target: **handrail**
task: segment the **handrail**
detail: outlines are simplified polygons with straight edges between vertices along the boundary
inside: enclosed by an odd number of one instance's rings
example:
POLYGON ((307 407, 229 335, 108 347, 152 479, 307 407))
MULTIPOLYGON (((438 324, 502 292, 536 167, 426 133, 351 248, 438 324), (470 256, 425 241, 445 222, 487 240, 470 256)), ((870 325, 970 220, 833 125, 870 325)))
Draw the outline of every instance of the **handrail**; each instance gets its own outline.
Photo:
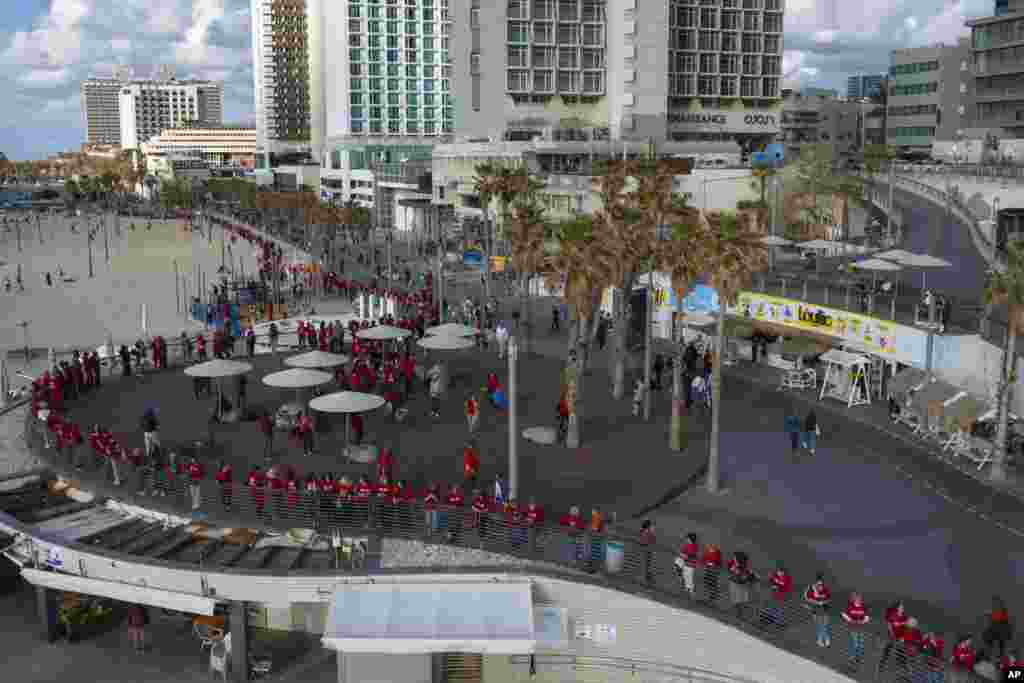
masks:
POLYGON ((533 655, 514 655, 509 657, 511 665, 528 666, 531 676, 546 670, 557 671, 565 667, 570 667, 574 670, 585 669, 595 669, 628 673, 632 676, 647 674, 667 677, 686 683, 759 683, 753 679, 732 676, 699 668, 633 659, 605 656, 587 656, 571 654, 537 654, 533 655))

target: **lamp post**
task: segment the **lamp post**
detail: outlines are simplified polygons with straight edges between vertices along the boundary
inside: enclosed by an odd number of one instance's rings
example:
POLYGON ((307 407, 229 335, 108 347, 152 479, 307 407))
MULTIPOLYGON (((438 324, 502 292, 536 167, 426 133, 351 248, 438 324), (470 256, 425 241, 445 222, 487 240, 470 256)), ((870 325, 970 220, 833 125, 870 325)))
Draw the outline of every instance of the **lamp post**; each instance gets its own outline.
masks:
POLYGON ((515 336, 508 339, 509 407, 509 500, 517 500, 518 484, 518 454, 517 450, 518 442, 517 377, 517 368, 519 348, 515 336))

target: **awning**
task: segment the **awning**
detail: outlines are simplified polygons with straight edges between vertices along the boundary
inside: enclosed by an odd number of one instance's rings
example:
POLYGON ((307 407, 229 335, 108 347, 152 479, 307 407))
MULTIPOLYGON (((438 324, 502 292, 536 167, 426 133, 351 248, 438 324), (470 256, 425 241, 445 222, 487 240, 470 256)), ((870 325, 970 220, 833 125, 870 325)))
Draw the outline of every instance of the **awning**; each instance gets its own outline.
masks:
POLYGON ((380 585, 351 585, 339 587, 330 606, 323 642, 326 647, 347 653, 416 654, 455 652, 507 655, 534 653, 536 643, 530 583, 447 583, 380 585))
POLYGON ((215 600, 197 595, 172 592, 147 587, 94 579, 51 571, 23 568, 20 573, 28 582, 34 585, 57 590, 109 598, 127 603, 145 605, 183 612, 211 616, 214 612, 215 600))

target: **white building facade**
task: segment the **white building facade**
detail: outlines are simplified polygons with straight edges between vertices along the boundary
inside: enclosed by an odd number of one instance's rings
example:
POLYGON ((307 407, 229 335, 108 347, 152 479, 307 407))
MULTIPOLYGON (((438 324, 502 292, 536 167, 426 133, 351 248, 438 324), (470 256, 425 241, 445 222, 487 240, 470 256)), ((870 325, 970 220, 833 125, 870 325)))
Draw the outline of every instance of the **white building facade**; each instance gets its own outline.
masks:
POLYGON ((135 81, 123 83, 119 93, 120 146, 127 149, 135 148, 166 129, 183 127, 187 125, 220 126, 223 121, 223 89, 220 83, 205 81, 180 81, 173 79, 165 81, 135 81))
POLYGON ((143 153, 147 156, 163 154, 174 156, 186 156, 202 160, 213 167, 228 167, 242 169, 250 169, 254 167, 257 135, 255 128, 235 127, 225 127, 213 128, 192 128, 164 130, 160 135, 152 137, 141 145, 143 153))

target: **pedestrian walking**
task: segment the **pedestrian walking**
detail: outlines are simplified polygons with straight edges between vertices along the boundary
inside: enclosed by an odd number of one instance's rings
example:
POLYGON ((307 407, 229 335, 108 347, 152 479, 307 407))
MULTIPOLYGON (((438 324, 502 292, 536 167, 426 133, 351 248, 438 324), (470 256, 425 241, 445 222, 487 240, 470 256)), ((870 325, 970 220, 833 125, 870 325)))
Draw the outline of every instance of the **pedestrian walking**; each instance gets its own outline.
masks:
POLYGON ((463 473, 464 479, 467 485, 475 484, 479 476, 480 464, 480 458, 478 449, 474 440, 470 439, 467 443, 463 450, 463 473))
POLYGON ((646 388, 643 378, 637 378, 634 389, 632 413, 634 417, 639 417, 641 413, 646 388))
POLYGON ((840 615, 846 624, 850 635, 849 654, 849 667, 854 671, 858 670, 863 659, 865 650, 865 634, 864 629, 870 621, 870 617, 867 613, 863 598, 860 593, 853 591, 850 595, 846 609, 840 615))
POLYGON ((794 457, 798 454, 800 446, 802 426, 800 417, 793 413, 789 413, 785 418, 785 430, 789 436, 791 448, 791 453, 794 457))
POLYGON ((127 618, 129 639, 132 649, 137 653, 145 651, 146 631, 146 627, 149 622, 148 612, 142 605, 134 604, 129 608, 127 618))
POLYGON ((553 305, 551 313, 551 325, 550 329, 552 332, 556 332, 560 330, 560 311, 558 305, 553 305))
POLYGON ((478 399, 472 394, 467 394, 465 405, 465 416, 467 421, 468 431, 470 435, 474 435, 477 430, 480 416, 478 399))
POLYGON ((221 488, 221 498, 223 506, 225 510, 230 510, 232 502, 233 486, 233 472, 231 464, 222 460, 215 477, 221 488))
POLYGON ((1013 641, 1013 627, 1005 604, 999 596, 992 596, 992 608, 988 614, 989 624, 982 635, 982 639, 986 651, 992 652, 998 644, 999 657, 1004 657, 1007 645, 1013 641))
POLYGON ((268 409, 264 409, 261 413, 257 420, 258 427, 264 438, 265 445, 264 450, 264 460, 268 467, 272 459, 274 432, 274 421, 268 409))
POLYGON ((823 575, 819 573, 814 582, 805 590, 804 600, 814 617, 816 628, 817 646, 824 648, 831 647, 831 625, 828 610, 831 604, 831 591, 825 582, 823 575))
POLYGON ((676 572, 680 580, 682 588, 692 597, 695 593, 695 586, 694 581, 695 571, 700 559, 700 548, 697 534, 692 532, 687 534, 680 547, 675 563, 676 572))
POLYGON ((906 611, 903 601, 898 601, 887 608, 884 616, 887 629, 888 641, 884 648, 878 664, 878 671, 881 672, 885 667, 901 637, 904 627, 905 629, 910 618, 906 611))
POLYGON ((250 325, 246 332, 246 345, 249 358, 253 358, 255 354, 256 337, 255 333, 254 326, 250 325))
POLYGON ((808 413, 804 421, 803 428, 803 447, 813 456, 816 452, 817 440, 821 433, 820 428, 815 412, 811 409, 808 413))
POLYGON ((559 523, 567 530, 569 537, 566 552, 567 556, 566 560, 572 564, 579 563, 582 558, 582 535, 584 528, 584 521, 580 513, 579 507, 574 505, 570 507, 568 514, 563 516, 559 523))
POLYGON ((431 406, 431 416, 436 419, 440 417, 441 400, 444 390, 444 372, 440 365, 435 365, 428 373, 429 387, 431 406))
POLYGON ((201 463, 193 456, 188 466, 189 488, 191 496, 191 507, 193 511, 198 510, 201 504, 201 482, 205 474, 205 469, 201 463))
POLYGON ((144 452, 146 460, 150 460, 155 449, 159 448, 161 444, 159 436, 159 424, 156 415, 155 409, 150 407, 144 411, 141 422, 144 438, 144 452))

